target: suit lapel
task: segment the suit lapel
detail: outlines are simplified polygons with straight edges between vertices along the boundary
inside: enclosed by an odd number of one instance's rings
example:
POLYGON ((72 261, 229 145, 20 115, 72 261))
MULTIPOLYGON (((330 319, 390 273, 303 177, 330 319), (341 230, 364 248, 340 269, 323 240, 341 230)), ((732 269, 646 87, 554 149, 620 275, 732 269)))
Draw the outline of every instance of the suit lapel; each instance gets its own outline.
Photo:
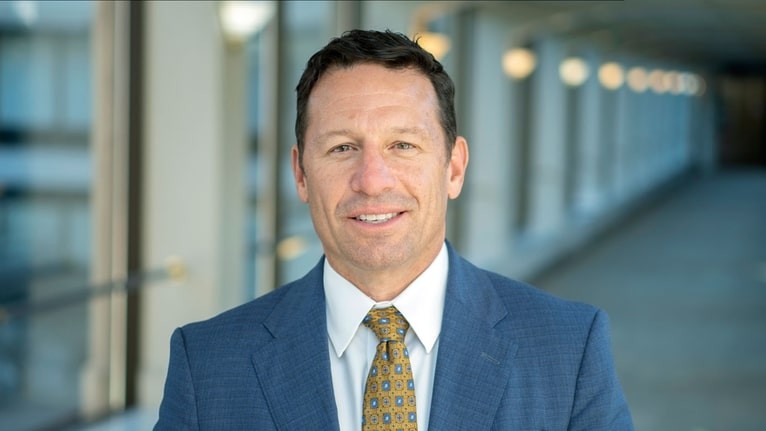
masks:
POLYGON ((327 337, 325 305, 322 276, 322 260, 312 271, 288 290, 280 302, 275 306, 272 315, 263 323, 274 339, 252 355, 255 371, 278 429, 282 431, 311 429, 338 430, 337 413, 331 378, 327 337))
POLYGON ((500 333, 494 326, 507 315, 507 311, 486 275, 459 257, 450 249, 450 268, 435 376, 429 426, 430 430, 456 429, 490 430, 510 375, 511 364, 518 346, 500 333))
MULTIPOLYGON (((450 268, 434 383, 429 425, 430 430, 459 429, 490 430, 511 373, 511 364, 518 346, 494 328, 508 313, 486 275, 458 256, 449 246, 450 268)), ((253 353, 252 359, 256 374, 277 428, 282 431, 313 429, 339 430, 330 369, 322 272, 323 260, 312 271, 287 291, 264 324, 273 337, 272 341, 253 353)))

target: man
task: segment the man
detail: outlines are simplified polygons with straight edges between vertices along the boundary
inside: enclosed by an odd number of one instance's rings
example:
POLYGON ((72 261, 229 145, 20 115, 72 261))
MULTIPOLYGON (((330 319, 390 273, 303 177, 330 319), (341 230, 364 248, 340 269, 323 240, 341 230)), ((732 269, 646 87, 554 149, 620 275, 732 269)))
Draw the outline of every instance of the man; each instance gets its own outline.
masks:
POLYGON ((445 240, 447 202, 460 194, 468 161, 467 141, 456 133, 453 83, 435 59, 406 37, 390 32, 352 31, 331 42, 311 58, 297 88, 296 146, 292 150, 293 171, 299 197, 307 204, 326 256, 303 278, 213 319, 179 328, 172 336, 170 364, 157 428, 161 430, 486 430, 632 430, 630 415, 614 371, 605 314, 592 307, 560 300, 529 286, 477 268, 458 256, 445 240))

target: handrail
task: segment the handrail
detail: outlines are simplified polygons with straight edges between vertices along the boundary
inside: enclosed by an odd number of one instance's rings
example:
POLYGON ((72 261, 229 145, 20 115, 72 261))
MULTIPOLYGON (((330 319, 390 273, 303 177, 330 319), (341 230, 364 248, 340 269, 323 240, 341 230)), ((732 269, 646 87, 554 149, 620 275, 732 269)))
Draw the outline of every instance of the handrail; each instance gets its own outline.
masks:
POLYGON ((116 292, 124 292, 129 293, 139 290, 144 283, 153 281, 172 280, 180 283, 186 278, 187 270, 185 262, 177 257, 171 257, 166 260, 165 266, 132 274, 121 280, 114 280, 100 284, 90 285, 62 294, 36 301, 18 301, 0 305, 0 324, 13 319, 66 307, 81 302, 86 302, 93 298, 110 294, 116 292))

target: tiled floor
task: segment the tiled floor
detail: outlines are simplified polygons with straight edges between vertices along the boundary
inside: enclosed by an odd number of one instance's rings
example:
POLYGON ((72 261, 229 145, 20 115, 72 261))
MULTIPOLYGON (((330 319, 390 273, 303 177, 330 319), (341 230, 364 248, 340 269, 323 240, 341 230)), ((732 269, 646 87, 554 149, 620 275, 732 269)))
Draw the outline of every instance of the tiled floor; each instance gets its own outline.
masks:
POLYGON ((634 418, 636 429, 642 431, 724 431, 766 430, 766 170, 727 171, 687 184, 610 235, 536 280, 538 286, 559 295, 595 304, 609 312, 613 333, 613 346, 618 369, 634 418))
POLYGON ((115 416, 103 421, 87 426, 81 426, 65 431, 147 431, 151 430, 157 420, 157 413, 153 411, 149 411, 138 409, 134 409, 123 414, 115 416))

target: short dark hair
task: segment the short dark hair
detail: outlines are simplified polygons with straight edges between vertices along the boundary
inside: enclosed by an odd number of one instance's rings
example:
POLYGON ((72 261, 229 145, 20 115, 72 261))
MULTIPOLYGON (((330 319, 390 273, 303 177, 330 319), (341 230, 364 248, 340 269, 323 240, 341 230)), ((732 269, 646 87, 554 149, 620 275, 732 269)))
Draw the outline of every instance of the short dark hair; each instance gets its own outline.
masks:
POLYGON ((412 68, 424 74, 432 84, 438 100, 440 111, 440 120, 445 136, 448 159, 457 136, 457 129, 454 102, 455 87, 453 82, 442 66, 432 55, 417 44, 417 40, 412 40, 403 34, 390 31, 351 30, 346 32, 340 37, 334 38, 323 48, 310 58, 296 88, 297 96, 297 113, 295 130, 301 165, 305 134, 308 124, 308 102, 310 94, 316 84, 327 71, 333 68, 347 68, 363 63, 380 65, 392 69, 412 68))

